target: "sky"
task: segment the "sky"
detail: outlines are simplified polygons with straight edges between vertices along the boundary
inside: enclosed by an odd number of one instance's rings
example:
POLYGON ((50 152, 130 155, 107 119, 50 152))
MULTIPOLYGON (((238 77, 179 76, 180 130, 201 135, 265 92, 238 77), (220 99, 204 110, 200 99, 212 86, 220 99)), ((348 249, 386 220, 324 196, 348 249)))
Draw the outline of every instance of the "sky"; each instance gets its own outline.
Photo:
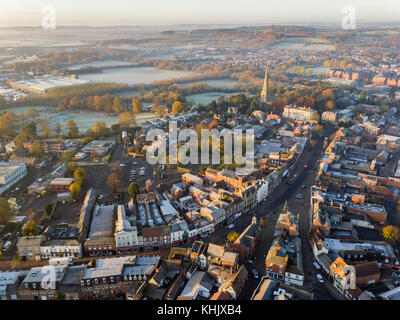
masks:
POLYGON ((142 25, 210 24, 261 24, 280 23, 284 24, 297 23, 319 23, 340 24, 343 17, 342 8, 347 5, 354 5, 357 21, 373 23, 396 22, 400 21, 400 0, 394 0, 67 0, 0 0, 0 26, 40 26, 43 18, 46 14, 41 11, 51 4, 55 8, 57 26, 85 25, 91 26, 142 25))

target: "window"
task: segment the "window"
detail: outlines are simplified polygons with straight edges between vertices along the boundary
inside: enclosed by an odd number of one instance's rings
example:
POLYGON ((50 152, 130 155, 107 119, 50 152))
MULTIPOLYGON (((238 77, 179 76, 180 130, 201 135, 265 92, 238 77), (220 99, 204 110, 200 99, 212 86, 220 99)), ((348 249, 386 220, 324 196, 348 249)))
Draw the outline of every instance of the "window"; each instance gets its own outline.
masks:
POLYGON ((94 280, 96 285, 98 283, 98 279, 97 279, 94 280))
POLYGON ((87 285, 90 285, 90 280, 87 280, 87 285))
POLYGON ((103 283, 106 283, 106 278, 103 278, 103 283))

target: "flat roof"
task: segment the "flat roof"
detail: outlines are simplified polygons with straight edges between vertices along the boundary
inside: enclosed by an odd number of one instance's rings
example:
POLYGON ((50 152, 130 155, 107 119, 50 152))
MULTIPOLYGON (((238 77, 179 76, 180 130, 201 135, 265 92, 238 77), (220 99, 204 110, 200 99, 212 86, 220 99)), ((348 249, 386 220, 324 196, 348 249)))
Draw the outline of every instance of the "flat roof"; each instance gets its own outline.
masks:
POLYGON ((92 239, 100 238, 113 237, 112 231, 113 221, 114 209, 114 205, 109 205, 107 206, 96 206, 93 213, 92 218, 90 229, 89 238, 92 239))
POLYGON ((52 88, 56 87, 69 86, 83 84, 88 83, 92 83, 92 81, 88 80, 70 78, 66 77, 43 77, 29 80, 12 82, 15 85, 28 87, 35 90, 46 91, 52 88))

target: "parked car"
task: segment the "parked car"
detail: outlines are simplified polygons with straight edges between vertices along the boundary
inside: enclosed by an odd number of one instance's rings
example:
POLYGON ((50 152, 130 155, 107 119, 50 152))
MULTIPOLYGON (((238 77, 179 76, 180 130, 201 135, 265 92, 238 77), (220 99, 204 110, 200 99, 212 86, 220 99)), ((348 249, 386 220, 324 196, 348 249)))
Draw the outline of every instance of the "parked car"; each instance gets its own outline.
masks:
POLYGON ((316 276, 318 280, 322 285, 324 282, 323 276, 321 274, 317 274, 316 276))
POLYGON ((256 269, 252 269, 252 271, 251 271, 254 278, 255 279, 259 279, 259 274, 257 270, 256 269))
POLYGON ((120 167, 126 167, 126 164, 122 163, 121 162, 120 167))
POLYGON ((299 199, 303 199, 303 195, 302 194, 298 194, 296 198, 299 199))

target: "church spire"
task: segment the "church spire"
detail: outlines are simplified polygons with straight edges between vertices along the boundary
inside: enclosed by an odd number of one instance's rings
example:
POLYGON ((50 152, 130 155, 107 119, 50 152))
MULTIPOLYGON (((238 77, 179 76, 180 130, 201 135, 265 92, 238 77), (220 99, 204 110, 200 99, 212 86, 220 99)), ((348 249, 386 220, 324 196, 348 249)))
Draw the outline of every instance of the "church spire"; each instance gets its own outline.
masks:
POLYGON ((268 73, 268 69, 267 67, 265 74, 264 82, 263 87, 263 89, 261 93, 261 101, 266 103, 269 97, 269 80, 268 73))

